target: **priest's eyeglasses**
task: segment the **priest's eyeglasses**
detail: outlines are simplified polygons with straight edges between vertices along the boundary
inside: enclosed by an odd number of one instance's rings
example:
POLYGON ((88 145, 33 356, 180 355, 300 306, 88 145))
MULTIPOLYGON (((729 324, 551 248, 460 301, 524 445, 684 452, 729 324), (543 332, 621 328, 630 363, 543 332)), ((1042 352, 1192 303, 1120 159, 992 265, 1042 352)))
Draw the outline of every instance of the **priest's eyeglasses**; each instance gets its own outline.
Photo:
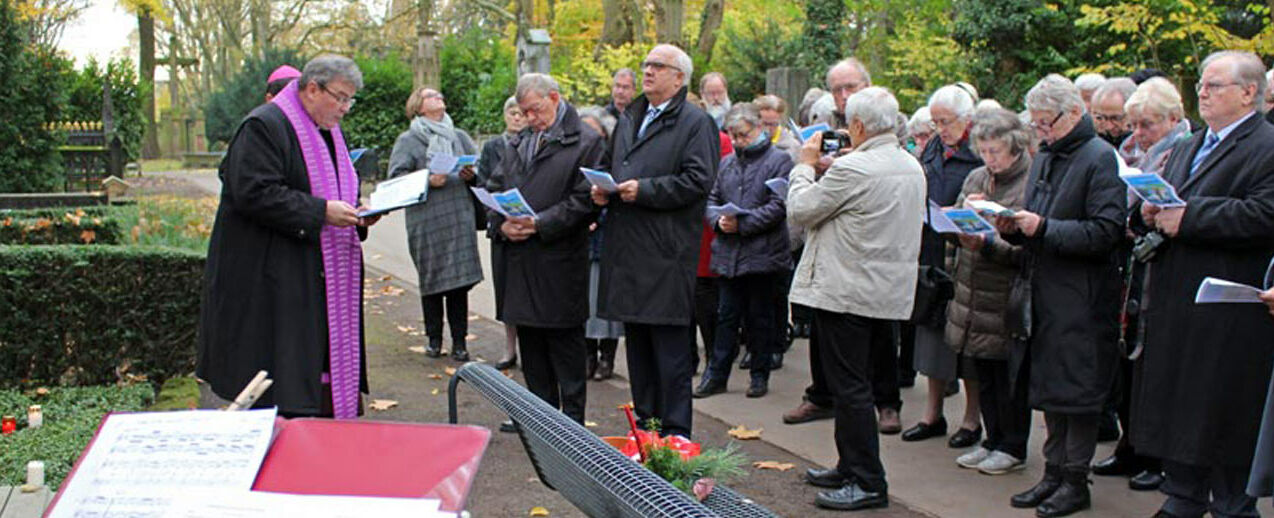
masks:
POLYGON ((329 95, 340 104, 344 105, 348 108, 352 108, 355 103, 358 100, 351 96, 338 95, 330 90, 324 85, 320 84, 319 88, 329 95))

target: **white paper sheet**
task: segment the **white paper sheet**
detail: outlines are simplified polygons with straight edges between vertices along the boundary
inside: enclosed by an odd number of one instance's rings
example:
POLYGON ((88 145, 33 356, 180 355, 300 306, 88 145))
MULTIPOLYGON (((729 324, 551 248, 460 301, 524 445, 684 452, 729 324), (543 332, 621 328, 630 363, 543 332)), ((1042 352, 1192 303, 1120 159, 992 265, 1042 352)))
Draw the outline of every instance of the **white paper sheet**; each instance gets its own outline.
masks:
POLYGON ((726 215, 731 215, 735 216, 747 214, 749 211, 738 206, 731 202, 727 203, 728 204, 717 206, 707 206, 706 211, 707 215, 711 220, 715 220, 721 216, 726 215))
POLYGON ((254 491, 196 491, 185 493, 176 497, 173 504, 160 518, 260 518, 288 516, 303 516, 313 518, 410 517, 414 518, 455 517, 454 513, 439 511, 441 500, 425 498, 387 498, 344 496, 302 495, 254 491))
POLYGON ((974 200, 966 202, 968 206, 982 214, 994 217, 998 215, 1009 217, 1013 216, 1015 212, 993 201, 987 200, 974 200))
POLYGON ((780 196, 782 198, 786 200, 790 184, 788 178, 773 178, 766 181, 765 184, 768 188, 780 196))
POLYGON ((459 161, 459 157, 445 153, 435 153, 430 159, 427 169, 433 174, 446 175, 451 174, 456 168, 459 161))
POLYGON ((412 173, 379 183, 369 197, 369 209, 358 214, 362 217, 384 213, 396 209, 423 202, 427 199, 429 170, 419 170, 412 173))
POLYGON ((1196 293, 1195 304, 1214 303, 1262 303, 1259 297, 1262 290, 1255 287, 1211 277, 1207 277, 1201 283, 1196 293))
POLYGON ((618 187, 612 176, 607 172, 581 167, 581 171, 592 185, 606 192, 616 192, 618 187))
POLYGON ((246 491, 251 488, 271 440, 276 410, 268 409, 232 412, 201 410, 111 415, 102 426, 91 449, 82 460, 74 476, 66 486, 49 518, 126 518, 159 516, 171 506, 176 496, 196 488, 230 491, 246 491))

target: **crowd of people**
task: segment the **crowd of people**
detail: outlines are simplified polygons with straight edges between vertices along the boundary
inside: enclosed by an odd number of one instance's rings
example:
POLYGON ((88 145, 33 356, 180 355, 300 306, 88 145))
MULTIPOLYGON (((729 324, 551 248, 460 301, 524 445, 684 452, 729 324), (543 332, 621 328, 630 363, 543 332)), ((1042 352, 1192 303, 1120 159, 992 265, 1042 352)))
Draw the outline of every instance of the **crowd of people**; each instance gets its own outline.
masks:
MULTIPOLYGON (((784 423, 833 419, 837 465, 804 473, 822 507, 851 510, 888 506, 888 486, 878 447, 881 433, 915 441, 947 436, 958 466, 995 476, 1026 466, 1033 409, 1044 414, 1043 478, 1004 504, 1033 509, 1039 517, 1065 516, 1091 507, 1089 475, 1128 476, 1130 489, 1165 493, 1158 517, 1256 516, 1255 499, 1274 490, 1274 386, 1274 289, 1262 295, 1271 306, 1194 303, 1196 288, 1209 275, 1263 288, 1274 249, 1274 145, 1267 72, 1257 55, 1234 51, 1215 52, 1200 64, 1197 125, 1189 118, 1176 85, 1153 69, 1118 78, 1047 75, 1027 92, 1022 113, 1010 112, 966 82, 942 86, 909 116, 853 57, 837 62, 793 110, 775 94, 732 103, 725 76, 709 71, 692 93, 693 61, 675 45, 657 45, 637 70, 616 70, 608 106, 572 106, 551 75, 525 73, 502 109, 507 131, 484 144, 477 167, 430 177, 428 202, 407 208, 408 237, 420 284, 429 357, 442 356, 444 319, 454 360, 467 361, 467 291, 482 280, 477 231, 489 238, 497 318, 506 325, 508 348, 498 367, 520 366, 530 391, 582 424, 589 381, 611 377, 621 336, 635 410, 642 423, 657 420, 664 435, 692 435, 692 400, 722 393, 736 364, 750 373, 746 397, 763 397, 793 338, 809 337, 810 383, 784 423), (1144 204, 1119 178, 1125 166, 1156 174, 1174 187, 1185 205, 1144 204), (497 192, 517 187, 537 216, 508 218, 474 203, 471 185, 497 192), (974 233, 940 232, 932 220, 942 209, 976 206, 994 230, 974 233), (900 389, 914 384, 917 372, 925 376, 926 406, 920 420, 903 429, 900 389), (942 403, 962 388, 966 405, 957 427, 948 426, 942 403), (580 168, 607 170, 617 188, 592 186, 580 168), (1117 439, 1113 456, 1094 460, 1097 442, 1117 439), (829 129, 802 136, 801 128, 822 123, 829 129)), ((362 81, 349 59, 328 56, 312 60, 298 78, 245 120, 220 171, 225 185, 212 240, 200 338, 200 374, 219 394, 232 394, 261 367, 287 380, 263 401, 290 415, 355 416, 365 379, 358 307, 341 283, 362 270, 353 251, 376 217, 358 217, 357 194, 338 125, 362 81), (270 337, 287 337, 262 352, 270 337)), ((479 154, 473 139, 450 121, 442 92, 423 87, 406 100, 407 124, 390 157, 390 177, 424 169, 434 153, 479 154)))

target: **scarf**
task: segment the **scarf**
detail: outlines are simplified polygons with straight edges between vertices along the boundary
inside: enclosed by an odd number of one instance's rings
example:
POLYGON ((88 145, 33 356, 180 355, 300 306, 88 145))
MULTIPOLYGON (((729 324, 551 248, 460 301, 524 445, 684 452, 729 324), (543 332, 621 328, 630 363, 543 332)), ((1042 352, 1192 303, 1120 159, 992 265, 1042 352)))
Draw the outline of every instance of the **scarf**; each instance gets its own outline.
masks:
MULTIPOLYGON (((355 228, 324 225, 319 236, 324 276, 332 404, 335 419, 357 418, 360 383, 361 275, 362 264, 361 245, 355 228)), ((339 200, 358 206, 358 181, 340 127, 331 129, 337 163, 333 166, 327 146, 316 124, 305 110, 298 96, 298 82, 292 82, 273 99, 286 116, 297 136, 308 175, 312 195, 328 200, 339 200)))
POLYGON ((423 116, 417 116, 410 122, 410 131, 427 144, 427 154, 430 159, 435 153, 442 152, 458 156, 463 154, 459 148, 460 144, 453 122, 449 115, 444 113, 443 119, 438 122, 423 116))

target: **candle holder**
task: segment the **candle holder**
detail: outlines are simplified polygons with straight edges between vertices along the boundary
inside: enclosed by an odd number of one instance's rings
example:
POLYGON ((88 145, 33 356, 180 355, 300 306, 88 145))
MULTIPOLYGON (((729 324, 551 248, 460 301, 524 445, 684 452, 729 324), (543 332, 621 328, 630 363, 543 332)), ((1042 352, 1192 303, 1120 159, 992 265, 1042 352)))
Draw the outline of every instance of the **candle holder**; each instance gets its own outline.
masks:
POLYGON ((0 418, 0 434, 7 435, 14 433, 17 428, 17 424, 16 417, 11 415, 5 415, 0 418))
POLYGON ((41 427, 43 422, 42 405, 31 405, 28 409, 28 428, 35 429, 41 427))

